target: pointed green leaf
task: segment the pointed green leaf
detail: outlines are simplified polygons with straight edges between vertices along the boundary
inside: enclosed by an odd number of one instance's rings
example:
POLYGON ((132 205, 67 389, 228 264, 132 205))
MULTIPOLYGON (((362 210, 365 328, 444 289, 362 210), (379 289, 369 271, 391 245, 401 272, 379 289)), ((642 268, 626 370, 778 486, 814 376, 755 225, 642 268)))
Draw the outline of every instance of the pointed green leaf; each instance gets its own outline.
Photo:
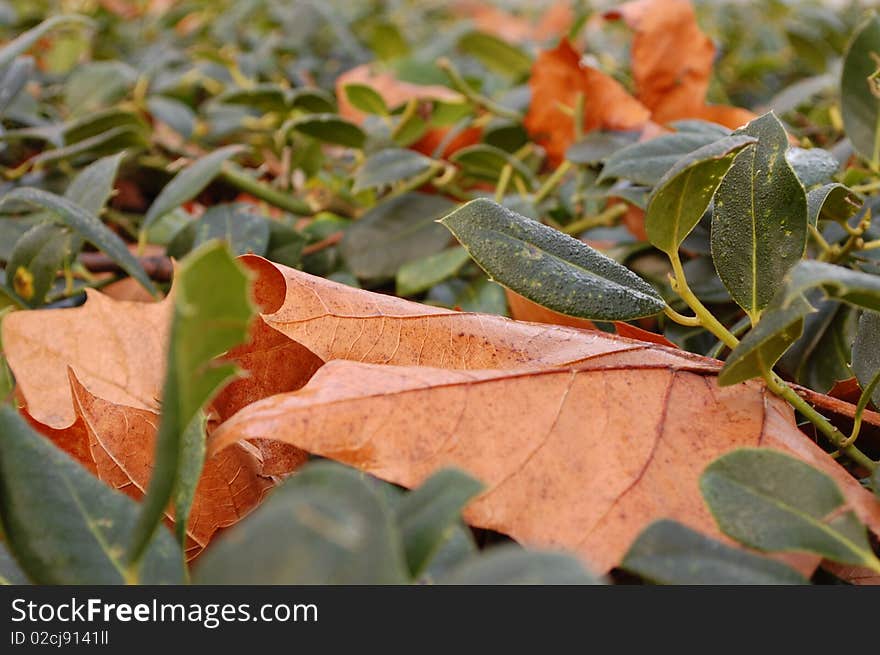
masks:
POLYGON ((663 310, 665 303, 652 286, 628 269, 582 242, 538 222, 515 213, 487 199, 476 199, 462 206, 441 220, 464 246, 472 257, 492 278, 530 300, 563 314, 601 320, 624 320, 653 315, 663 310))
POLYGON ((745 148, 757 142, 753 136, 737 135, 723 138, 700 148, 679 159, 657 184, 649 202, 645 218, 646 229, 650 242, 659 249, 669 254, 676 253, 680 245, 700 220, 707 209, 718 187, 739 153, 745 148))
POLYGON ((94 216, 100 216, 106 203, 112 194, 115 180, 119 166, 126 153, 121 152, 98 160, 84 169, 74 178, 65 191, 64 197, 73 202, 94 216))
POLYGON ((63 147, 46 150, 32 159, 34 167, 44 167, 51 163, 73 160, 84 156, 97 157, 118 152, 127 148, 142 148, 148 145, 143 130, 138 126, 122 125, 63 147))
POLYGON ((399 148, 386 148, 368 157, 359 168, 355 177, 352 192, 357 193, 365 189, 378 188, 411 178, 425 172, 434 164, 433 160, 415 151, 399 148))
POLYGON ((198 411, 181 436, 179 480, 174 492, 174 500, 175 534, 182 549, 186 547, 188 521, 197 486, 201 477, 206 451, 206 432, 207 416, 204 411, 198 411))
POLYGON ((473 31, 465 34, 458 40, 458 47, 464 52, 480 60, 485 66, 491 70, 517 78, 527 75, 532 67, 532 59, 527 53, 509 42, 489 33, 478 31, 473 31))
POLYGON ((679 523, 669 520, 660 520, 649 525, 631 546, 620 567, 656 584, 673 585, 752 585, 807 584, 807 580, 796 571, 779 562, 728 546, 705 536, 679 523))
POLYGON ((790 302, 795 295, 805 294, 812 289, 819 289, 829 298, 874 311, 880 311, 880 276, 853 270, 845 267, 812 260, 805 260, 796 265, 785 279, 784 292, 785 303, 790 302))
POLYGON ((17 295, 30 306, 39 306, 45 301, 46 295, 54 283, 58 272, 66 261, 72 257, 72 233, 67 229, 50 222, 37 225, 30 229, 17 241, 6 267, 7 274, 10 278, 10 284, 17 295))
POLYGON ((132 255, 123 241, 94 215, 86 211, 66 198, 36 188, 22 187, 9 192, 0 201, 0 205, 13 201, 19 201, 43 207, 55 213, 59 218, 87 241, 91 243, 117 262, 123 270, 134 278, 151 293, 156 295, 156 289, 136 258, 132 255))
POLYGON ((453 529, 465 504, 483 489, 483 485, 471 476, 454 469, 447 469, 435 473, 419 487, 404 495, 398 502, 396 508, 396 518, 402 537, 407 561, 412 577, 418 577, 434 554, 444 543, 453 529))
POLYGON ((33 57, 27 56, 15 58, 5 69, 0 68, 0 104, 0 115, 2 115, 26 85, 32 74, 35 67, 35 62, 33 57))
POLYGON ((47 33, 59 26, 73 24, 78 24, 91 27, 94 23, 87 17, 75 14, 68 15, 59 15, 50 17, 31 29, 21 34, 0 48, 0 69, 6 66, 14 59, 28 50, 47 33))
POLYGON ((593 165, 603 162, 616 152, 637 141, 639 133, 634 131, 609 131, 595 130, 585 135, 582 140, 570 146, 566 152, 566 159, 574 163, 593 165))
POLYGON ((719 139, 722 134, 702 132, 679 132, 672 134, 664 135, 646 141, 634 143, 615 152, 606 161, 599 178, 599 182, 612 178, 625 179, 639 185, 654 186, 679 159, 692 152, 719 139))
POLYGON ((456 568, 449 574, 438 580, 437 584, 462 585, 588 585, 603 584, 597 578, 585 570, 579 561, 569 555, 551 552, 529 551, 510 545, 495 547, 472 558, 456 568))
POLYGON ((324 461, 306 465, 276 490, 260 508, 221 536, 201 558, 195 573, 196 583, 203 584, 403 584, 409 581, 406 564, 391 511, 360 473, 332 462, 324 461))
POLYGON ((359 126, 335 114, 324 113, 306 115, 290 122, 290 128, 324 142, 358 149, 362 148, 366 139, 366 134, 359 126))
POLYGON ((270 232, 268 220, 249 203, 227 203, 211 206, 193 225, 195 231, 194 248, 215 239, 225 241, 234 255, 240 255, 251 253, 263 256, 266 252, 269 242, 270 232))
MULTIPOLYGON (((0 512, 8 544, 20 566, 36 584, 122 584, 127 582, 123 556, 137 517, 137 504, 127 496, 109 487, 28 425, 12 407, 6 406, 0 408, 0 512)), ((181 584, 183 580, 183 557, 169 531, 162 528, 144 555, 140 581, 146 584, 181 584)))
POLYGON ((397 271, 396 280, 396 291, 399 296, 406 296, 417 294, 430 288, 455 274, 470 258, 466 250, 460 247, 454 247, 425 258, 406 263, 397 271))
POLYGON ((829 182, 841 166, 832 153, 821 148, 812 148, 806 149, 798 147, 790 147, 786 154, 787 160, 804 187, 809 188, 821 184, 829 182))
POLYGON ((880 161, 880 91, 877 74, 880 64, 876 58, 880 53, 880 18, 876 15, 872 15, 858 28, 845 54, 841 80, 841 108, 845 131, 855 149, 866 161, 871 162, 876 166, 880 161))
POLYGON ((757 137, 760 143, 739 156, 721 184, 715 198, 711 233, 712 253, 718 273, 734 300, 754 318, 767 306, 781 285, 786 272, 801 259, 806 245, 807 225, 806 199, 804 189, 785 157, 788 141, 786 133, 780 122, 771 112, 758 118, 734 133, 757 137))
POLYGON ((529 189, 533 189, 537 182, 534 175, 522 162, 506 152, 496 147, 485 144, 476 144, 457 150, 449 159, 460 166, 465 174, 481 179, 494 182, 500 178, 502 171, 506 165, 510 165, 515 176, 521 178, 529 189))
POLYGON ((792 551, 812 553, 840 563, 865 566, 880 572, 880 561, 874 555, 868 542, 867 531, 847 505, 846 500, 834 481, 824 473, 788 455, 768 449, 738 449, 719 458, 707 467, 700 479, 701 492, 721 530, 730 537, 750 547, 767 552, 792 551))
POLYGON ((382 116, 388 116, 389 109, 381 95, 368 85, 354 84, 344 85, 343 90, 350 104, 360 111, 370 114, 382 116))
POLYGON ((215 241, 201 246, 182 261, 176 273, 174 302, 168 358, 154 468, 141 513, 129 549, 129 562, 136 563, 145 551, 177 487, 186 443, 185 434, 198 413, 220 388, 236 374, 234 364, 215 360, 218 356, 244 341, 254 312, 249 295, 249 279, 244 269, 232 257, 224 244, 215 241))
POLYGON ((158 218, 198 195, 221 171, 224 163, 235 154, 243 150, 243 146, 233 145, 221 148, 197 160, 179 172, 162 190, 148 209, 141 229, 146 231, 158 218))
POLYGON ((808 220, 810 225, 817 226, 819 220, 827 220, 841 223, 847 221, 857 213, 863 202, 861 198, 853 191, 840 183, 832 183, 812 190, 807 194, 808 220))
MULTIPOLYGON (((870 311, 865 311, 859 321, 857 333, 852 349, 852 367, 863 389, 867 387, 880 372, 880 314, 870 311)), ((871 399, 875 406, 880 407, 880 384, 874 389, 871 399)))

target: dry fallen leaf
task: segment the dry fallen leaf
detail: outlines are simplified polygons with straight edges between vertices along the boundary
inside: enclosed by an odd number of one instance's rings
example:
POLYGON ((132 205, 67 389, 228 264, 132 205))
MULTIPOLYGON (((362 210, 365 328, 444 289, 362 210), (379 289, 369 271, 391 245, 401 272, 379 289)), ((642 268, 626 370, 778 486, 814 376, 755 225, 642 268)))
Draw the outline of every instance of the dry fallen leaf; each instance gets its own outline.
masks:
POLYGON ((603 572, 615 566, 638 533, 653 520, 670 517, 712 536, 720 536, 699 492, 698 477, 714 458, 736 447, 761 445, 788 451, 834 477, 858 515, 876 531, 880 528, 880 504, 839 466, 796 428, 789 407, 755 382, 722 389, 706 371, 696 372, 667 363, 654 364, 648 351, 634 359, 629 352, 615 353, 565 369, 470 371, 374 365, 340 361, 327 363, 300 392, 270 397, 247 407, 213 433, 208 452, 217 453, 243 439, 272 438, 348 464, 392 482, 413 488, 441 467, 459 466, 483 481, 488 490, 465 510, 465 518, 473 525, 506 533, 527 545, 564 548, 578 553, 593 570, 603 572))
POLYGON ((525 121, 525 127, 535 140, 545 148, 552 162, 560 162, 574 137, 574 122, 572 114, 579 92, 585 99, 583 125, 585 132, 597 129, 630 130, 644 126, 650 118, 650 111, 632 96, 620 83, 595 68, 581 64, 581 57, 567 40, 563 39, 555 49, 541 52, 534 63, 529 81, 532 99, 525 121))
POLYGON ((597 328, 593 322, 585 319, 564 315, 539 305, 508 289, 504 289, 506 296, 511 317, 517 320, 558 325, 592 330, 597 328))
POLYGON ((465 0, 455 3, 454 8, 457 15, 471 20, 476 28, 483 32, 492 34, 506 41, 517 43, 529 40, 545 40, 566 32, 571 27, 575 18, 570 2, 556 1, 536 20, 514 15, 484 2, 465 0))

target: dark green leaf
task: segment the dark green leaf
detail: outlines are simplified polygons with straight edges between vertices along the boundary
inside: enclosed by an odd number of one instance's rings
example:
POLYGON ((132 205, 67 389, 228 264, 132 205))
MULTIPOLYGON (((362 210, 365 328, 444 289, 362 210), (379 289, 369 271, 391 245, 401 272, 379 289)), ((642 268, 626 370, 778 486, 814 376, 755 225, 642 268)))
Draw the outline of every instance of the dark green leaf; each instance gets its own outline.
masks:
POLYGON ((846 504, 846 500, 834 481, 824 473, 788 455, 768 449, 739 449, 722 456, 707 467, 700 479, 701 491, 721 530, 730 537, 750 547, 769 552, 784 551, 809 552, 840 563, 866 566, 880 572, 880 563, 871 551, 866 530, 846 504))
POLYGON ((401 296, 410 296, 428 290, 433 286, 454 275, 470 258, 466 250, 458 246, 427 257, 409 262, 400 267, 396 276, 396 293, 401 296))
POLYGON ((253 87, 244 89, 233 89, 220 94, 215 100, 220 103, 240 105, 254 108, 264 113, 275 112, 286 112, 291 106, 291 92, 279 86, 272 84, 258 84, 253 87))
POLYGON ((462 167, 463 172, 474 177, 494 182, 498 180, 505 165, 510 165, 515 176, 519 177, 526 183, 528 188, 534 188, 536 181, 532 173, 522 162, 503 150, 486 144, 475 144, 456 151, 451 157, 451 161, 462 167))
POLYGON ((2 115, 26 85, 32 74, 35 66, 34 58, 28 56, 15 58, 0 74, 0 115, 2 115))
POLYGON ((838 183, 832 183, 812 190, 807 195, 808 221, 810 225, 817 226, 819 220, 827 220, 842 223, 847 221, 857 213, 863 201, 857 194, 847 187, 838 183))
POLYGON ((748 585, 807 584, 807 580, 796 571, 779 562, 728 546, 705 536, 675 521, 661 520, 651 524, 643 531, 629 549, 620 567, 656 584, 673 585, 748 585))
POLYGON ((86 240, 101 250, 119 264, 121 268, 134 278, 151 293, 156 294, 155 287, 137 260, 118 236, 110 230, 96 217, 67 199, 39 189, 22 187, 10 192, 0 200, 0 205, 16 200, 44 207, 53 212, 66 224, 86 240))
POLYGON ((26 585, 30 583, 26 575, 21 569, 9 551, 5 543, 0 540, 0 585, 26 585))
POLYGON ((599 580, 584 569, 580 562, 568 555, 549 552, 527 551, 513 545, 495 547, 480 555, 472 558, 454 570, 448 575, 438 580, 438 584, 465 585, 589 585, 602 584, 599 580))
POLYGON ((33 165, 37 167, 44 167, 48 164, 71 160, 88 155, 93 158, 118 152, 127 148, 140 148, 148 146, 143 131, 138 127, 123 125, 84 139, 67 146, 46 150, 32 159, 33 165))
POLYGON ((258 510, 221 536, 202 557, 196 570, 196 583, 207 584, 402 584, 408 581, 405 561, 391 511, 359 473, 332 462, 309 463, 276 490, 258 510))
POLYGON ((306 115, 291 122, 290 128, 324 142, 355 148, 363 147, 366 136, 361 128, 335 114, 325 113, 306 115))
POLYGON ((349 84, 344 87, 344 92, 350 104, 361 111, 370 114, 385 116, 389 115, 389 109, 381 95, 371 87, 361 84, 349 84))
POLYGON ((207 416, 204 411, 199 411, 187 427, 181 437, 179 480, 174 492, 174 502, 175 534, 182 549, 186 548, 187 538, 187 528, 191 509, 204 464, 206 448, 206 432, 207 416))
POLYGON ((72 236, 70 231, 53 223, 43 223, 28 230, 17 242, 7 265, 7 275, 11 277, 10 283, 16 294, 30 306, 38 306, 45 301, 46 295, 54 283, 58 272, 62 265, 71 258, 72 236))
POLYGON ((383 187, 416 176, 427 171, 435 161, 415 151, 399 148, 386 148, 368 157, 359 168, 354 180, 353 192, 357 193, 365 189, 383 187))
POLYGON ((434 286, 430 291, 426 299, 426 303, 457 309, 462 311, 502 315, 507 315, 507 303, 505 291, 500 285, 483 277, 469 282, 458 279, 452 279, 434 286))
POLYGON ((294 89, 290 97, 290 101, 292 108, 299 109, 315 114, 328 113, 333 113, 336 109, 336 104, 332 96, 324 90, 319 88, 299 88, 294 89))
POLYGON ((845 56, 841 80, 841 107, 845 131, 857 152, 866 160, 873 163, 875 167, 880 163, 880 102, 878 91, 877 71, 880 65, 874 57, 880 52, 880 18, 873 14, 857 30, 845 56))
POLYGON ((447 469, 434 474, 419 487, 409 492, 400 499, 396 508, 396 518, 402 537, 407 561, 412 577, 418 577, 434 554, 451 534, 465 504, 484 488, 479 481, 460 471, 453 469, 447 469))
POLYGON ((124 151, 98 160, 81 171, 72 181, 63 196, 94 216, 100 216, 113 191, 115 180, 121 160, 125 155, 124 151))
POLYGON ((487 199, 478 199, 465 204, 440 221, 449 228, 478 264, 496 280, 526 298, 560 313, 599 320, 626 320, 655 314, 663 310, 665 303, 650 285, 626 268, 580 241, 535 221, 517 214, 487 199))
POLYGON ((187 257, 176 270, 174 305, 169 346, 167 370, 163 391, 162 410, 157 439, 155 464, 141 514, 129 547, 129 562, 136 563, 144 552, 161 520, 178 484, 185 443, 184 435, 203 406, 237 371, 233 363, 214 361, 217 357, 245 340, 254 310, 250 303, 248 275, 231 256, 226 246, 219 242, 211 242, 202 246, 187 257))
POLYGON ((367 212, 347 230, 340 246, 340 250, 351 271, 359 278, 373 280, 392 279, 403 264, 437 253, 444 249, 449 242, 449 233, 435 221, 448 211, 454 204, 442 196, 417 193, 409 193, 383 202, 367 212))
POLYGON ((718 273, 733 298, 753 319, 757 318, 781 286, 786 272, 801 259, 806 245, 807 225, 806 199, 804 189, 785 157, 788 141, 784 128, 772 113, 767 113, 734 133, 758 137, 759 143, 738 157, 718 189, 713 210, 711 235, 713 256, 718 273))
POLYGON ((575 163, 593 165, 603 162, 616 152, 638 140, 639 132, 611 131, 596 130, 589 133, 580 141, 570 146, 566 152, 566 159, 575 163))
POLYGON ((491 34, 478 31, 473 31, 463 35, 458 42, 458 46, 462 51, 475 57, 491 70, 517 78, 527 75, 531 69, 532 61, 531 57, 522 50, 509 42, 491 34))
POLYGON ((268 220, 249 203, 231 203, 211 206, 195 223, 195 235, 193 248, 215 239, 225 241, 234 255, 253 253, 261 256, 266 254, 270 233, 268 220))
MULTIPOLYGON (((852 350, 852 367, 862 387, 866 388, 880 371, 880 314, 870 311, 865 311, 859 320, 858 329, 852 350)), ((877 386, 870 398, 876 407, 880 407, 880 385, 877 386)))
POLYGON ((112 108, 88 114, 89 115, 67 123, 61 126, 61 145, 70 146, 94 137, 105 134, 116 128, 127 127, 135 131, 146 132, 147 126, 141 117, 133 112, 117 108, 112 108))
POLYGON ((739 153, 746 147, 756 143, 756 138, 743 135, 728 136, 697 149, 677 161, 658 183, 650 199, 645 218, 645 225, 649 239, 654 246, 671 255, 677 252, 680 245, 697 224, 709 206, 716 191, 739 153))
POLYGON ((786 158, 804 187, 809 188, 819 184, 829 182, 840 166, 836 158, 829 151, 819 148, 806 149, 797 147, 791 147, 786 154, 786 158))
POLYGON ((195 130, 197 117, 191 108, 178 100, 158 95, 154 95, 147 99, 147 106, 150 113, 154 118, 166 124, 185 138, 189 139, 195 130))
POLYGON ((162 190, 153 202, 147 212, 141 230, 147 230, 158 218, 198 195, 220 172, 225 162, 231 157, 242 150, 243 146, 231 145, 217 150, 200 158, 178 173, 162 190))
MULTIPOLYGON (((42 436, 32 430, 13 408, 6 406, 0 408, 0 512, 9 548, 30 579, 37 584, 121 584, 128 581, 122 555, 131 535, 137 514, 137 504, 122 493, 110 488, 42 436)), ((183 557, 169 531, 162 529, 151 543, 144 558, 140 581, 146 584, 180 584, 183 580, 183 557)))
POLYGON ((731 134, 731 130, 724 126, 711 122, 698 119, 685 119, 671 122, 670 126, 680 133, 700 134, 709 137, 715 136, 713 140, 718 139, 731 134))
POLYGON ((642 142, 638 142, 618 150, 607 159, 599 179, 600 182, 612 178, 625 179, 639 185, 654 186, 681 157, 720 138, 717 134, 701 132, 680 132, 661 136, 642 142))
POLYGON ((126 63, 119 61, 93 61, 78 65, 64 83, 64 98, 66 107, 74 116, 81 116, 121 100, 137 80, 137 71, 126 63))

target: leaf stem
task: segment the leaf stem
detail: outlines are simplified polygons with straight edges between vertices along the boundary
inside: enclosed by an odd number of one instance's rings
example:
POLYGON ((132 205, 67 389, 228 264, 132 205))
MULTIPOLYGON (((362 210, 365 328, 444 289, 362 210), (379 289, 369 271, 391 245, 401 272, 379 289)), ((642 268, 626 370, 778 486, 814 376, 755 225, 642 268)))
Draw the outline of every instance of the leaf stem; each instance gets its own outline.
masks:
POLYGON ((671 281, 672 287, 695 313, 702 325, 727 346, 732 349, 738 345, 739 341, 702 303, 689 287, 678 252, 674 251, 669 256, 673 269, 674 277, 671 281))
POLYGON ((508 187, 513 173, 513 168, 511 164, 507 162, 502 169, 496 189, 494 198, 497 203, 501 203, 508 187))
POLYGON ((446 165, 442 162, 434 161, 426 171, 415 177, 405 183, 400 185, 389 197, 396 197, 418 189, 431 181, 438 176, 441 170, 445 172, 446 165))
POLYGON ((878 370, 867 386, 863 390, 858 401, 853 421, 853 427, 850 436, 841 444, 840 448, 845 448, 854 444, 859 435, 862 423, 864 411, 865 411, 874 391, 880 383, 880 370, 878 370))
POLYGON ((627 212, 627 207, 624 203, 619 203, 607 208, 598 214, 587 216, 582 218, 563 227, 562 231, 567 234, 572 235, 578 235, 594 227, 605 226, 612 224, 612 222, 627 212))
POLYGON ((447 57, 442 57, 436 61, 436 66, 446 74, 453 88, 459 92, 476 105, 500 117, 507 118, 518 122, 524 120, 521 113, 503 106, 478 92, 470 86, 460 73, 452 62, 447 57))
POLYGON ((564 177, 569 171, 573 165, 570 161, 566 160, 555 170, 536 193, 533 198, 533 202, 537 205, 549 196, 561 182, 564 177))
POLYGON ((664 314, 672 320, 677 323, 684 326, 693 327, 701 326, 702 322, 699 316, 692 316, 692 317, 681 314, 668 305, 664 309, 664 314))
POLYGON ((315 213, 314 209, 304 200, 272 188, 256 179, 237 166, 227 163, 223 168, 220 175, 222 179, 237 188, 276 207, 297 215, 311 216, 315 213))

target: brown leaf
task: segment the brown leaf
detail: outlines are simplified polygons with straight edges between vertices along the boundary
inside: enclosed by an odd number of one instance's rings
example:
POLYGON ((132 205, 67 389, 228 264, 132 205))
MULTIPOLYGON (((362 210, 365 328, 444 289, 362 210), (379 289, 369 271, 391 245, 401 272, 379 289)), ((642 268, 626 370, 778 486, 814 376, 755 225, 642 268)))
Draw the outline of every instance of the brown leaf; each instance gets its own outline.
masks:
POLYGON ((516 320, 567 326, 583 329, 596 330, 594 322, 585 319, 564 315, 537 304, 510 290, 505 288, 506 296, 511 316, 516 320))
POLYGON ((457 15, 472 20, 476 28, 482 31, 499 37, 507 41, 517 43, 529 40, 545 40, 565 33, 571 26, 575 18, 570 2, 555 2, 535 21, 524 17, 511 14, 487 3, 466 0, 455 3, 454 8, 457 15))
POLYGON ((574 121, 570 111, 574 109, 579 92, 585 99, 583 125, 585 132, 597 129, 628 130, 640 128, 648 122, 651 114, 646 107, 631 96, 620 83, 595 68, 581 64, 579 55, 567 40, 563 39, 556 49, 541 52, 534 64, 529 82, 532 99, 525 121, 525 127, 535 140, 545 148, 551 161, 558 162, 564 158, 565 152, 574 139, 574 121))
POLYGON ((604 572, 616 565, 639 532, 654 519, 673 518, 714 537, 720 535, 699 493, 698 478, 706 466, 719 455, 739 446, 766 446, 786 451, 830 474, 842 488, 855 511, 876 532, 880 526, 880 503, 795 427, 791 409, 756 382, 721 388, 706 370, 695 372, 677 364, 650 362, 651 351, 641 351, 638 359, 626 350, 562 369, 471 371, 373 365, 340 361, 327 363, 300 392, 275 396, 250 405, 220 427, 209 441, 209 452, 217 453, 243 439, 272 438, 351 465, 395 483, 413 488, 443 466, 459 466, 484 482, 488 490, 466 508, 465 517, 472 525, 503 532, 528 545, 565 548, 578 554, 595 571, 604 572))
POLYGON ((678 345, 670 341, 661 334, 649 331, 625 322, 615 321, 614 323, 617 334, 623 337, 640 341, 653 343, 673 348, 679 348, 678 345))

